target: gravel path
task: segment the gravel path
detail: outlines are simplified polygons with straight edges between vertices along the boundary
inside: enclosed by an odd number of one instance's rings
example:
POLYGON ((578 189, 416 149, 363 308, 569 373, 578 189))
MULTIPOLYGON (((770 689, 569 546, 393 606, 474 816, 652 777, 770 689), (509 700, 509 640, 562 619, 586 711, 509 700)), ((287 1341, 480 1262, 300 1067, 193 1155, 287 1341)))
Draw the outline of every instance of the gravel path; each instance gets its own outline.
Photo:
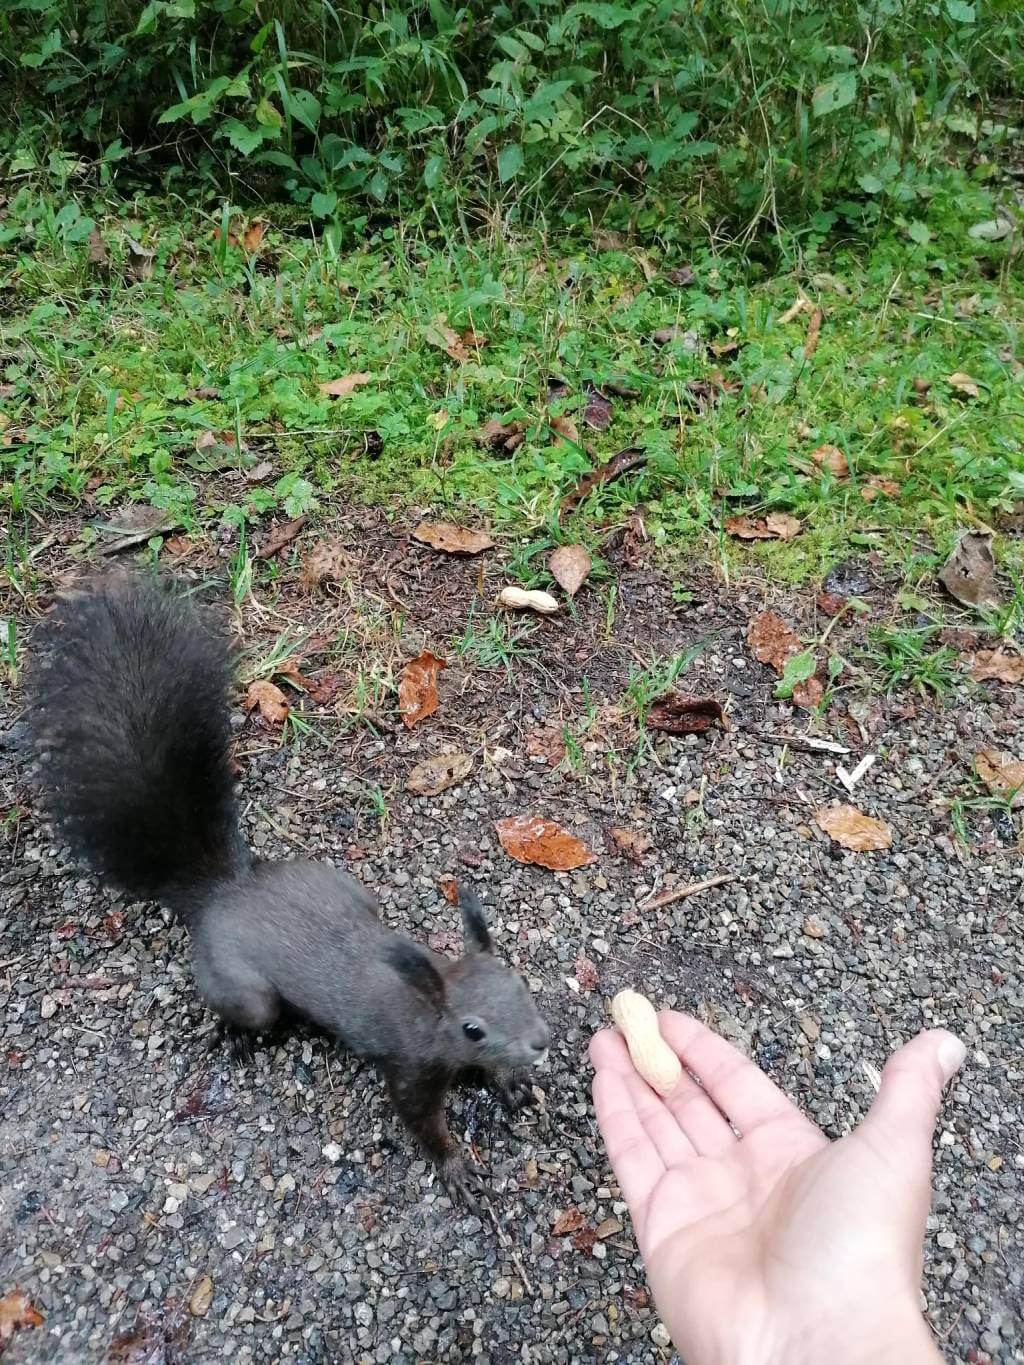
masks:
MULTIPOLYGON (((923 1025, 944 1024, 966 1039, 970 1056, 939 1121, 926 1276, 928 1317, 950 1361, 1024 1361, 1022 1078, 1024 1031, 1024 891, 1019 818, 968 807, 969 850, 954 843, 946 800, 970 794, 969 754, 987 744, 1022 753, 1024 700, 1010 688, 956 693, 935 704, 852 696, 836 703, 820 733, 880 757, 856 789, 856 804, 893 828, 887 853, 843 853, 813 823, 816 808, 843 798, 832 755, 786 748, 777 736, 806 734, 809 716, 772 699, 772 676, 749 658, 743 635, 762 593, 706 591, 679 611, 657 573, 622 564, 614 632, 599 599, 568 625, 544 625, 544 654, 490 673, 451 656, 437 716, 412 732, 349 730, 332 745, 278 746, 237 714, 249 841, 266 857, 305 851, 340 863, 377 891, 387 921, 443 945, 455 922, 438 886, 451 873, 473 881, 487 901, 499 951, 529 976, 554 1030, 551 1058, 536 1077, 544 1105, 507 1129, 485 1095, 463 1090, 452 1103, 453 1122, 490 1176, 494 1199, 477 1217, 453 1208, 394 1120, 375 1075, 305 1028, 261 1041, 241 1063, 221 1045, 190 983, 185 935, 153 906, 128 905, 74 868, 30 810, 13 701, 1 750, 3 807, 20 802, 26 818, 12 824, 0 875, 0 1295, 17 1285, 46 1317, 41 1326, 15 1333, 3 1362, 174 1362, 667 1361, 673 1352, 648 1298, 627 1215, 595 1132, 584 1048, 615 990, 627 984, 700 1015, 749 1051, 830 1135, 840 1135, 863 1114, 872 1094, 866 1070, 923 1025), (613 708, 639 652, 667 651, 705 640, 686 687, 730 699, 731 731, 658 740, 639 762, 635 728, 613 708), (581 872, 556 874, 510 862, 496 842, 493 819, 530 810, 559 818, 601 856, 581 872), (399 778, 427 754, 456 746, 477 756, 464 783, 432 800, 406 795, 399 778), (725 870, 741 879, 652 913, 636 908, 647 895, 725 870), (638 865, 607 839, 610 826, 629 826, 652 840, 638 865), (548 759, 575 704, 579 757, 554 769, 548 759), (385 793, 384 818, 366 802, 367 783, 385 793), (593 683, 588 712, 578 686, 584 672, 593 683)), ((431 596, 431 560, 417 557, 424 573, 401 584, 412 605, 399 645, 439 636, 437 621, 455 600, 464 620, 477 568, 444 564, 447 601, 431 596)), ((782 603, 799 627, 803 607, 782 603)))

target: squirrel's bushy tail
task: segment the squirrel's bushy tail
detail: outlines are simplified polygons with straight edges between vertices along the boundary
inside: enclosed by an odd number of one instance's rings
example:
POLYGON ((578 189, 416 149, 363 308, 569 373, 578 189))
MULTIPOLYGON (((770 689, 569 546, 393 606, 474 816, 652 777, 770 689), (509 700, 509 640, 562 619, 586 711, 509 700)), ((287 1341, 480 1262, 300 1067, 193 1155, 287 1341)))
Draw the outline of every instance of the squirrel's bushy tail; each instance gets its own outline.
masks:
POLYGON ((95 870, 135 897, 160 899, 185 914, 205 884, 239 874, 250 860, 239 832, 228 759, 231 653, 225 641, 187 599, 163 581, 131 577, 102 583, 62 601, 40 629, 41 652, 35 678, 31 725, 41 754, 45 806, 70 844, 95 870))

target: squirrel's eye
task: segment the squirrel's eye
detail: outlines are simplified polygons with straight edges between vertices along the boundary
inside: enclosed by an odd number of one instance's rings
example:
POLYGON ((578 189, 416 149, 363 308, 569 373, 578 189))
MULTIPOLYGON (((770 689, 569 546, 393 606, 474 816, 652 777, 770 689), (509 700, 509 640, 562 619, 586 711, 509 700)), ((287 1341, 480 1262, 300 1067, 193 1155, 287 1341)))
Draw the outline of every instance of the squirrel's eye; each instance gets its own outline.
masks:
POLYGON ((475 1042, 482 1041, 485 1037, 485 1031, 477 1023, 467 1022, 462 1025, 464 1034, 471 1040, 475 1042))

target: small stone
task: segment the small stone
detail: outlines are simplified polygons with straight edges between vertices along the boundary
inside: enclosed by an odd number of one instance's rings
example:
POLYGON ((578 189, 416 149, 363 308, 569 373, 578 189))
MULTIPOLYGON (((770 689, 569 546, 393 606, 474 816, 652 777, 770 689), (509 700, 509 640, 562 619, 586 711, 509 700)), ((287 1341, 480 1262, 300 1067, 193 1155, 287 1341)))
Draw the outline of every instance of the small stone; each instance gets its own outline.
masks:
POLYGON ((938 1233, 935 1240, 938 1246, 947 1250, 953 1250, 957 1245, 957 1237, 953 1232, 947 1231, 938 1233))
POLYGON ((42 1019, 47 1020, 51 1018, 56 1012, 58 1007, 55 999, 50 994, 43 997, 40 1007, 40 1014, 42 1019))
POLYGON ((322 1152, 329 1162, 335 1164, 340 1161, 343 1155, 343 1150, 337 1143, 331 1142, 323 1147, 322 1152))
POLYGON ((651 1339, 655 1346, 666 1349, 672 1345, 671 1337, 667 1329, 660 1321, 652 1330, 650 1334, 651 1339))

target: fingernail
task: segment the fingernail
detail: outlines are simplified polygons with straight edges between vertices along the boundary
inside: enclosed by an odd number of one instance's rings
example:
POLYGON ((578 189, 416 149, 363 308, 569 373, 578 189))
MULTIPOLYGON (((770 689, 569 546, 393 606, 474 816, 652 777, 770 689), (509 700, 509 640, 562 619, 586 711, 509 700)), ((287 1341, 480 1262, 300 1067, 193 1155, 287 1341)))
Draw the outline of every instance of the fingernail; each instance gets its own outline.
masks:
POLYGON ((962 1065, 966 1056, 966 1047, 957 1037, 950 1035, 942 1039, 938 1049, 937 1058, 946 1083, 955 1075, 962 1065))

